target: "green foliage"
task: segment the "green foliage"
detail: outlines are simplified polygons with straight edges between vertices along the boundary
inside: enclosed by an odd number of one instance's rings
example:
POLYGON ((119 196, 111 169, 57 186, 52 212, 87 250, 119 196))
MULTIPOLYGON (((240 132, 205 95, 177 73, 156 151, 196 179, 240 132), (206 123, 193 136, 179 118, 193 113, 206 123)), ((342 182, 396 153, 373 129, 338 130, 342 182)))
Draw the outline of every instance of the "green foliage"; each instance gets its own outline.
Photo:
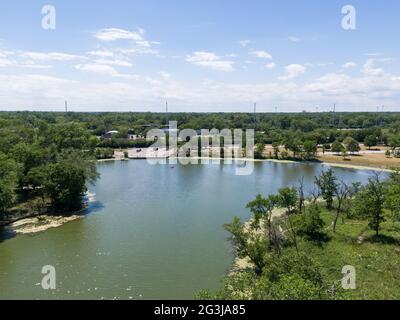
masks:
POLYGON ((360 151, 360 146, 358 142, 353 138, 352 137, 348 137, 344 140, 344 144, 345 146, 347 151, 351 153, 355 153, 360 151))
POLYGON ((391 212, 392 218, 395 221, 400 222, 400 176, 399 172, 396 172, 392 174, 391 179, 387 182, 385 192, 385 201, 384 205, 386 209, 387 209, 391 212))
POLYGON ((344 150, 344 146, 343 145, 340 141, 336 140, 332 145, 332 149, 331 147, 332 152, 336 153, 340 153, 344 150))
POLYGON ((96 159, 100 160, 103 159, 112 159, 114 155, 114 149, 110 148, 96 148, 95 151, 95 155, 96 159))
POLYGON ((323 236, 325 224, 324 220, 321 217, 321 209, 317 204, 313 203, 308 206, 305 214, 302 214, 299 221, 297 225, 297 233, 302 236, 305 236, 311 239, 315 240, 319 240, 323 236))
POLYGON ((376 136, 370 135, 366 137, 364 141, 364 145, 370 149, 372 147, 377 145, 377 141, 376 136))
POLYGON ((45 184, 45 189, 53 204, 56 209, 64 211, 75 211, 81 209, 82 205, 82 200, 85 192, 87 191, 86 186, 86 181, 95 181, 97 178, 97 173, 95 165, 91 160, 84 157, 81 152, 76 152, 62 153, 57 162, 53 163, 48 166, 48 175, 45 184))
POLYGON ((17 164, 12 159, 8 159, 7 156, 0 152, 0 214, 3 213, 12 206, 15 200, 16 196, 15 192, 17 185, 17 164))
POLYGON ((304 156, 305 160, 310 160, 315 158, 317 153, 318 145, 315 141, 312 141, 308 140, 304 142, 303 146, 304 156))
POLYGON ((344 295, 340 290, 333 290, 334 286, 321 271, 321 267, 312 259, 304 253, 298 254, 288 252, 280 256, 271 255, 266 258, 267 263, 261 275, 248 270, 241 272, 236 272, 229 275, 224 279, 222 289, 213 294, 207 291, 203 291, 198 294, 197 298, 205 300, 215 299, 230 300, 304 300, 331 299, 338 299, 344 295))
POLYGON ((241 223, 239 218, 235 217, 232 223, 224 225, 225 230, 231 233, 232 237, 231 237, 238 257, 243 258, 249 258, 256 268, 256 272, 261 272, 261 271, 265 265, 265 256, 267 252, 267 246, 265 238, 262 235, 256 234, 246 229, 245 225, 241 223))
POLYGON ((332 169, 327 170, 329 171, 324 172, 318 177, 315 178, 315 184, 320 188, 323 199, 327 202, 327 207, 330 211, 333 207, 333 199, 337 190, 338 187, 337 180, 332 169))
POLYGON ((369 227, 375 231, 377 237, 381 228, 381 224, 385 221, 384 212, 383 210, 385 201, 384 198, 385 197, 383 184, 379 181, 379 175, 375 175, 375 178, 370 178, 368 183, 356 196, 353 203, 353 208, 354 212, 357 217, 367 218, 369 221, 369 227))
POLYGON ((264 155, 265 144, 263 143, 259 143, 256 145, 256 149, 254 155, 255 159, 263 159, 265 158, 264 155))
POLYGON ((277 196, 278 205, 282 208, 286 208, 286 211, 288 215, 290 215, 296 212, 296 208, 298 201, 298 194, 296 189, 287 187, 283 188, 278 191, 278 198, 277 196))

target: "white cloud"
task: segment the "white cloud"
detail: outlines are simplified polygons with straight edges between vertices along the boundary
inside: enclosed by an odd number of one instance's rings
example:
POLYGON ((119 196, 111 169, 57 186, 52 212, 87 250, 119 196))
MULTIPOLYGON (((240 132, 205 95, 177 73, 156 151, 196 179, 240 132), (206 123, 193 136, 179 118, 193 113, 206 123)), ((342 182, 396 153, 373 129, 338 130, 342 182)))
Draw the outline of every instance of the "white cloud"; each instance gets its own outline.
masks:
POLYGON ((247 47, 251 42, 250 40, 242 40, 238 42, 240 43, 239 44, 243 47, 247 47))
POLYGON ((257 57, 257 58, 268 59, 272 59, 272 55, 268 52, 267 51, 263 51, 259 50, 261 51, 253 51, 249 53, 251 54, 257 57))
POLYGON ((92 73, 107 76, 118 78, 132 79, 136 79, 137 77, 136 75, 126 74, 119 73, 115 68, 109 65, 103 64, 91 63, 87 63, 89 64, 80 64, 75 66, 75 70, 76 69, 80 71, 92 73))
POLYGON ((39 64, 34 61, 24 61, 18 65, 23 68, 40 69, 49 69, 54 67, 52 65, 44 64, 39 64))
POLYGON ((234 62, 230 60, 224 60, 219 56, 212 52, 198 51, 194 52, 186 57, 186 61, 190 63, 204 67, 210 68, 219 71, 232 71, 234 62))
POLYGON ((97 59, 99 60, 95 60, 96 65, 97 64, 106 65, 112 65, 122 67, 131 67, 134 65, 128 61, 124 60, 114 59, 97 59))
POLYGON ((78 55, 69 54, 56 52, 45 53, 41 52, 20 52, 19 55, 20 57, 32 60, 41 61, 59 61, 63 62, 66 61, 70 61, 78 59, 85 59, 85 57, 78 55))
POLYGON ((114 53, 110 51, 106 50, 98 50, 96 51, 91 51, 87 53, 90 55, 106 58, 109 58, 114 56, 114 53))
POLYGON ((7 67, 13 65, 17 64, 16 63, 16 61, 7 59, 0 58, 0 67, 7 67))
POLYGON ((289 36, 288 39, 289 41, 294 42, 299 42, 302 40, 300 38, 293 36, 289 36))
POLYGON ((160 71, 159 73, 161 77, 165 80, 167 80, 171 79, 171 74, 165 71, 160 71))
POLYGON ((279 80, 290 80, 298 77, 306 72, 307 68, 305 65, 297 64, 292 64, 285 67, 286 73, 286 75, 279 77, 279 80))
POLYGON ((383 76, 385 73, 383 69, 381 68, 376 68, 374 59, 368 59, 364 65, 362 71, 365 76, 370 76, 374 77, 379 76, 383 76))
POLYGON ((145 30, 140 28, 137 29, 137 31, 130 31, 122 29, 116 28, 107 28, 97 31, 94 35, 95 38, 101 41, 108 42, 113 42, 119 40, 125 40, 129 41, 125 43, 126 47, 115 48, 105 51, 103 50, 90 52, 94 55, 106 57, 111 57, 116 53, 127 54, 131 55, 132 54, 149 54, 158 55, 158 51, 152 48, 155 45, 159 45, 161 42, 147 40, 145 37, 145 30))
POLYGON ((123 29, 115 28, 104 28, 106 29, 102 29, 95 33, 94 37, 102 41, 106 41, 127 40, 140 41, 144 41, 143 34, 144 36, 144 30, 142 29, 137 30, 139 31, 128 31, 123 29))
POLYGON ((276 64, 272 62, 272 63, 267 64, 264 66, 268 69, 274 69, 276 66, 276 64))
POLYGON ((232 82, 227 83, 214 81, 194 82, 177 82, 173 80, 156 79, 149 76, 144 77, 138 76, 129 78, 119 76, 114 69, 84 66, 80 68, 89 72, 111 73, 117 76, 106 82, 97 81, 98 77, 88 80, 80 81, 37 75, 8 75, 0 74, 0 108, 34 109, 30 106, 54 109, 58 105, 62 109, 64 100, 68 99, 74 105, 79 106, 79 111, 88 110, 93 111, 100 110, 107 111, 112 105, 116 110, 127 111, 162 111, 165 99, 169 99, 175 110, 180 111, 243 111, 243 106, 254 100, 258 101, 260 107, 266 111, 271 110, 266 107, 278 105, 281 111, 298 111, 307 108, 313 108, 317 105, 324 106, 332 105, 332 101, 340 101, 340 106, 346 106, 347 110, 361 111, 365 110, 375 110, 376 106, 381 104, 397 106, 400 96, 400 76, 385 74, 381 77, 367 76, 363 74, 359 76, 351 76, 341 73, 330 73, 306 83, 282 82, 277 81, 260 83, 232 82))
POLYGON ((354 62, 350 61, 351 62, 348 62, 342 65, 343 70, 344 69, 353 68, 357 66, 358 65, 354 62))

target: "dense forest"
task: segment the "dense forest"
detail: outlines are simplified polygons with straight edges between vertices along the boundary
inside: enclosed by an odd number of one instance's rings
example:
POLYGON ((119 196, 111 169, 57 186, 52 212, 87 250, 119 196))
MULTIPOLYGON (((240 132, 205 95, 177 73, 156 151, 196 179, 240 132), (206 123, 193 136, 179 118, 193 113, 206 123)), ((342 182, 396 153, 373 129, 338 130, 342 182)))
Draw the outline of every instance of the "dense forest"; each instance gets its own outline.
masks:
POLYGON ((169 121, 177 121, 179 129, 250 129, 256 129, 256 157, 264 157, 264 144, 272 144, 276 150, 270 157, 288 158, 287 150, 291 152, 290 157, 312 159, 315 155, 318 146, 323 145, 325 150, 354 152, 359 150, 359 144, 363 142, 366 146, 383 145, 390 147, 393 156, 399 156, 400 140, 400 113, 309 113, 281 114, 209 113, 205 114, 199 113, 156 114, 152 113, 67 113, 45 112, 0 112, 0 210, 4 215, 17 204, 28 202, 38 211, 68 211, 81 209, 87 183, 97 179, 95 160, 112 157, 115 148, 147 147, 153 142, 143 139, 149 129, 166 127, 169 121), (104 135, 111 130, 117 133, 104 140, 104 135), (128 132, 142 138, 133 140, 128 138, 128 132), (278 150, 281 145, 285 146, 285 151, 278 150))

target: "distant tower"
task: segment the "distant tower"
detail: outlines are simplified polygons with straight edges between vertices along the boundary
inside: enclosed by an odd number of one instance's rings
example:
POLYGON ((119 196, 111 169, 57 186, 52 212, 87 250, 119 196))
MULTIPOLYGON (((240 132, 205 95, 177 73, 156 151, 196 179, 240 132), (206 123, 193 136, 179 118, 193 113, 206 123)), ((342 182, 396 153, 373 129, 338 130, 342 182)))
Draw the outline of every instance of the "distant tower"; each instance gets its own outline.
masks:
POLYGON ((68 101, 65 101, 65 112, 68 113, 68 101))
POLYGON ((335 112, 336 114, 336 104, 335 102, 333 109, 333 127, 337 126, 336 125, 335 112))
POLYGON ((166 110, 166 125, 169 126, 169 115, 168 111, 169 113, 168 106, 169 108, 168 101, 166 101, 166 106, 165 104, 166 110))
POLYGON ((254 124, 256 128, 257 122, 256 116, 257 110, 257 103, 254 103, 254 124))

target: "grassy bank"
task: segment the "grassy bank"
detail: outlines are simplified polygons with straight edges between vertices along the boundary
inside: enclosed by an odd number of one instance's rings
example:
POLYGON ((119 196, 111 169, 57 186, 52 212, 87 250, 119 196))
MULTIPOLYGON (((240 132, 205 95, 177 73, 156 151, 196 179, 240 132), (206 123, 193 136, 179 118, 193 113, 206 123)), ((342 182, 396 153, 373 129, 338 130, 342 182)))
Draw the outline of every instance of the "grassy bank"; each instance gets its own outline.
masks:
MULTIPOLYGON (((323 242, 308 241, 300 238, 299 249, 314 258, 316 262, 322 266, 323 271, 332 282, 341 279, 341 271, 344 265, 350 265, 356 267, 357 277, 357 289, 347 291, 346 296, 350 299, 400 299, 400 248, 400 224, 389 221, 382 224, 382 235, 376 239, 373 231, 368 228, 368 222, 364 220, 347 220, 338 224, 336 233, 332 232, 333 213, 324 210, 321 215, 326 225, 327 240, 323 242)), ((295 250, 291 248, 288 250, 295 250)))

